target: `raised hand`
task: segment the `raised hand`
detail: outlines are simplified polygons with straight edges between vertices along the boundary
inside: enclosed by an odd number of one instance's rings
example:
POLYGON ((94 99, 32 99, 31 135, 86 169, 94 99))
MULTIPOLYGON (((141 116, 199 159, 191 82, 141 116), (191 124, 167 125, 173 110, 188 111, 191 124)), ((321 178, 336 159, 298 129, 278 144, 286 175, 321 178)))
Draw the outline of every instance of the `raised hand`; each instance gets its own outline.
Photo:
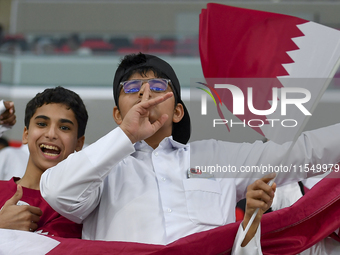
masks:
POLYGON ((149 137, 156 133, 164 124, 168 117, 168 115, 164 114, 158 119, 152 123, 150 122, 149 117, 149 112, 151 108, 160 103, 172 97, 174 93, 170 92, 152 99, 149 98, 150 91, 149 84, 145 84, 145 87, 141 102, 133 106, 128 112, 120 125, 120 127, 130 139, 132 143, 139 141, 144 140, 149 137))
POLYGON ((273 201, 274 195, 276 188, 276 183, 273 183, 271 186, 267 184, 275 177, 275 173, 267 175, 248 186, 246 196, 246 209, 244 219, 242 224, 244 229, 245 229, 250 219, 257 208, 260 208, 241 246, 245 246, 251 239, 254 236, 259 225, 263 214, 269 209, 273 201))
POLYGON ((0 125, 5 125, 12 126, 16 123, 16 119, 14 103, 10 101, 5 101, 4 104, 6 111, 0 115, 0 125))
POLYGON ((17 190, 13 197, 6 201, 6 202, 0 211, 0 228, 9 229, 29 231, 34 232, 38 228, 37 224, 42 214, 42 212, 40 208, 27 205, 17 205, 18 201, 22 198, 23 192, 21 185, 17 185, 17 190))

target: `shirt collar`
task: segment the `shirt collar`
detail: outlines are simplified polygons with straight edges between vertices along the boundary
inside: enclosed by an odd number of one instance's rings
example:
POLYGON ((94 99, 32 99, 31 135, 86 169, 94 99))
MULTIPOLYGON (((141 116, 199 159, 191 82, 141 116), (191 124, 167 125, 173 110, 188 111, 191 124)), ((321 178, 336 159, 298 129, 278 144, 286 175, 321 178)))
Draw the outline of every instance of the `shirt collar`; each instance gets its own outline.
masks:
MULTIPOLYGON (((172 136, 168 136, 170 137, 167 137, 162 140, 157 148, 170 149, 168 148, 178 149, 183 148, 187 148, 190 146, 187 144, 183 144, 173 140, 172 136)), ((136 151, 154 150, 147 144, 144 140, 142 141, 136 142, 134 146, 135 146, 136 151)))

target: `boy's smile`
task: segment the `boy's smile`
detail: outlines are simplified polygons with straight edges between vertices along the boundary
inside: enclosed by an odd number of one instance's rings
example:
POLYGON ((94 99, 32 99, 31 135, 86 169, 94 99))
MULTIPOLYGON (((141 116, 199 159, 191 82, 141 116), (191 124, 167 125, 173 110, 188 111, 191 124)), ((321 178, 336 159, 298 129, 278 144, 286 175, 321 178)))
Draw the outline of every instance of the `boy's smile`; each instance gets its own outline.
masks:
POLYGON ((56 158, 60 155, 61 149, 59 147, 52 145, 44 144, 42 144, 39 146, 41 150, 47 158, 51 158, 52 159, 56 158))
POLYGON ((83 144, 83 138, 77 138, 78 124, 73 111, 63 104, 52 103, 50 104, 45 104, 37 109, 30 121, 29 128, 25 128, 23 136, 23 143, 27 143, 30 151, 30 155, 27 169, 37 169, 42 172, 49 168, 54 166, 58 163, 66 158, 76 150, 80 150, 83 144))

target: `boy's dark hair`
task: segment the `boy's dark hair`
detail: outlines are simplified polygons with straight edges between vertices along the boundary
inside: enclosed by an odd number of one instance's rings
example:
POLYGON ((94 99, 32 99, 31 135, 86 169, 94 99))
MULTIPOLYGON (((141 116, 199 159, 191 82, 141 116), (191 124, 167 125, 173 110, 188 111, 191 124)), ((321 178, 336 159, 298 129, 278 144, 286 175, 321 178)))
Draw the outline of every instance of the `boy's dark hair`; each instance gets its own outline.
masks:
MULTIPOLYGON (((145 54, 140 53, 138 54, 133 54, 127 55, 122 59, 118 69, 122 69, 126 71, 122 77, 120 77, 120 81, 125 81, 129 79, 133 74, 137 73, 143 77, 146 77, 146 75, 149 71, 153 72, 156 78, 160 78, 171 79, 168 76, 156 67, 152 66, 142 65, 147 62, 147 59, 145 54)), ((175 93, 174 88, 171 89, 174 91, 175 99, 175 105, 177 105, 178 97, 175 93)), ((119 110, 118 100, 119 102, 119 95, 117 98, 115 97, 116 102, 116 106, 117 106, 119 110)))
POLYGON ((55 88, 45 89, 43 92, 39 93, 27 103, 25 113, 25 125, 28 130, 30 121, 30 120, 35 113, 37 109, 45 104, 56 103, 64 104, 70 108, 73 112, 77 121, 78 125, 78 129, 77 138, 79 138, 85 134, 86 125, 87 125, 88 116, 86 108, 82 100, 79 95, 72 91, 59 86, 55 88))
POLYGON ((134 54, 126 55, 123 59, 118 67, 114 77, 113 86, 113 93, 115 102, 117 107, 118 107, 119 96, 121 87, 120 82, 127 80, 129 77, 135 73, 138 73, 142 76, 146 76, 147 71, 153 71, 155 76, 158 78, 166 78, 171 80, 171 87, 174 95, 175 101, 175 105, 180 102, 183 106, 184 110, 184 115, 181 121, 177 123, 173 123, 172 135, 174 140, 184 144, 188 142, 191 132, 190 116, 181 98, 181 90, 179 81, 172 67, 165 61, 155 56, 147 54, 139 53, 138 55, 134 54))

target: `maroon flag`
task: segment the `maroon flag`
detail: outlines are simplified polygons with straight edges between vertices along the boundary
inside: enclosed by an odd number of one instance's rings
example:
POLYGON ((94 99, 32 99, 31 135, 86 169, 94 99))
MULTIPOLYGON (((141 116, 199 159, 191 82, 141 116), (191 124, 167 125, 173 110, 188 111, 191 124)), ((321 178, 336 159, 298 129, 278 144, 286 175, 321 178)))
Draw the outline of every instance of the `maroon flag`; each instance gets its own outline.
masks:
POLYGON ((231 112, 235 112, 235 98, 228 89, 215 87, 215 79, 225 79, 223 83, 237 86, 244 96, 244 112, 235 115, 263 136, 278 143, 292 141, 302 131, 309 115, 315 107, 338 67, 340 54, 340 31, 309 21, 286 15, 246 9, 211 3, 200 13, 200 28, 199 45, 202 68, 206 83, 215 99, 220 117, 225 120, 222 110, 225 106, 231 112), (303 105, 308 112, 303 112, 296 108, 288 108, 287 114, 283 114, 280 102, 283 91, 293 91, 297 86, 310 94, 310 99, 306 96, 306 101, 303 105), (263 111, 273 109, 277 110, 261 115, 247 107, 248 98, 252 99, 252 105, 257 110, 263 111), (291 120, 280 125, 284 119, 291 120), (248 91, 252 87, 251 97, 248 91), (276 96, 274 90, 278 91, 276 96))
MULTIPOLYGON (((340 184, 337 178, 326 178, 313 187, 307 194, 290 207, 264 215, 261 222, 262 229, 261 238, 262 250, 264 254, 296 254, 308 248, 329 235, 340 226, 340 184)), ((95 241, 55 237, 44 237, 46 240, 40 245, 30 245, 30 251, 34 254, 42 254, 42 245, 50 241, 57 241, 60 243, 50 245, 48 255, 70 254, 74 255, 113 254, 129 255, 136 254, 168 255, 166 254, 205 255, 230 254, 234 239, 240 222, 236 222, 210 230, 194 234, 180 239, 167 245, 157 245, 127 242, 105 241, 95 241)), ((6 242, 2 241, 10 235, 12 230, 0 229, 0 253, 9 254, 23 254, 19 252, 25 251, 25 241, 31 236, 37 236, 37 234, 24 231, 16 231, 17 233, 6 242)))
POLYGON ((246 9, 217 4, 208 4, 206 10, 202 10, 200 21, 200 54, 203 71, 205 78, 220 78, 224 77, 233 78, 274 78, 288 74, 282 64, 295 62, 289 56, 286 52, 299 49, 297 45, 290 39, 305 35, 298 29, 297 25, 309 22, 302 19, 285 15, 246 9))

